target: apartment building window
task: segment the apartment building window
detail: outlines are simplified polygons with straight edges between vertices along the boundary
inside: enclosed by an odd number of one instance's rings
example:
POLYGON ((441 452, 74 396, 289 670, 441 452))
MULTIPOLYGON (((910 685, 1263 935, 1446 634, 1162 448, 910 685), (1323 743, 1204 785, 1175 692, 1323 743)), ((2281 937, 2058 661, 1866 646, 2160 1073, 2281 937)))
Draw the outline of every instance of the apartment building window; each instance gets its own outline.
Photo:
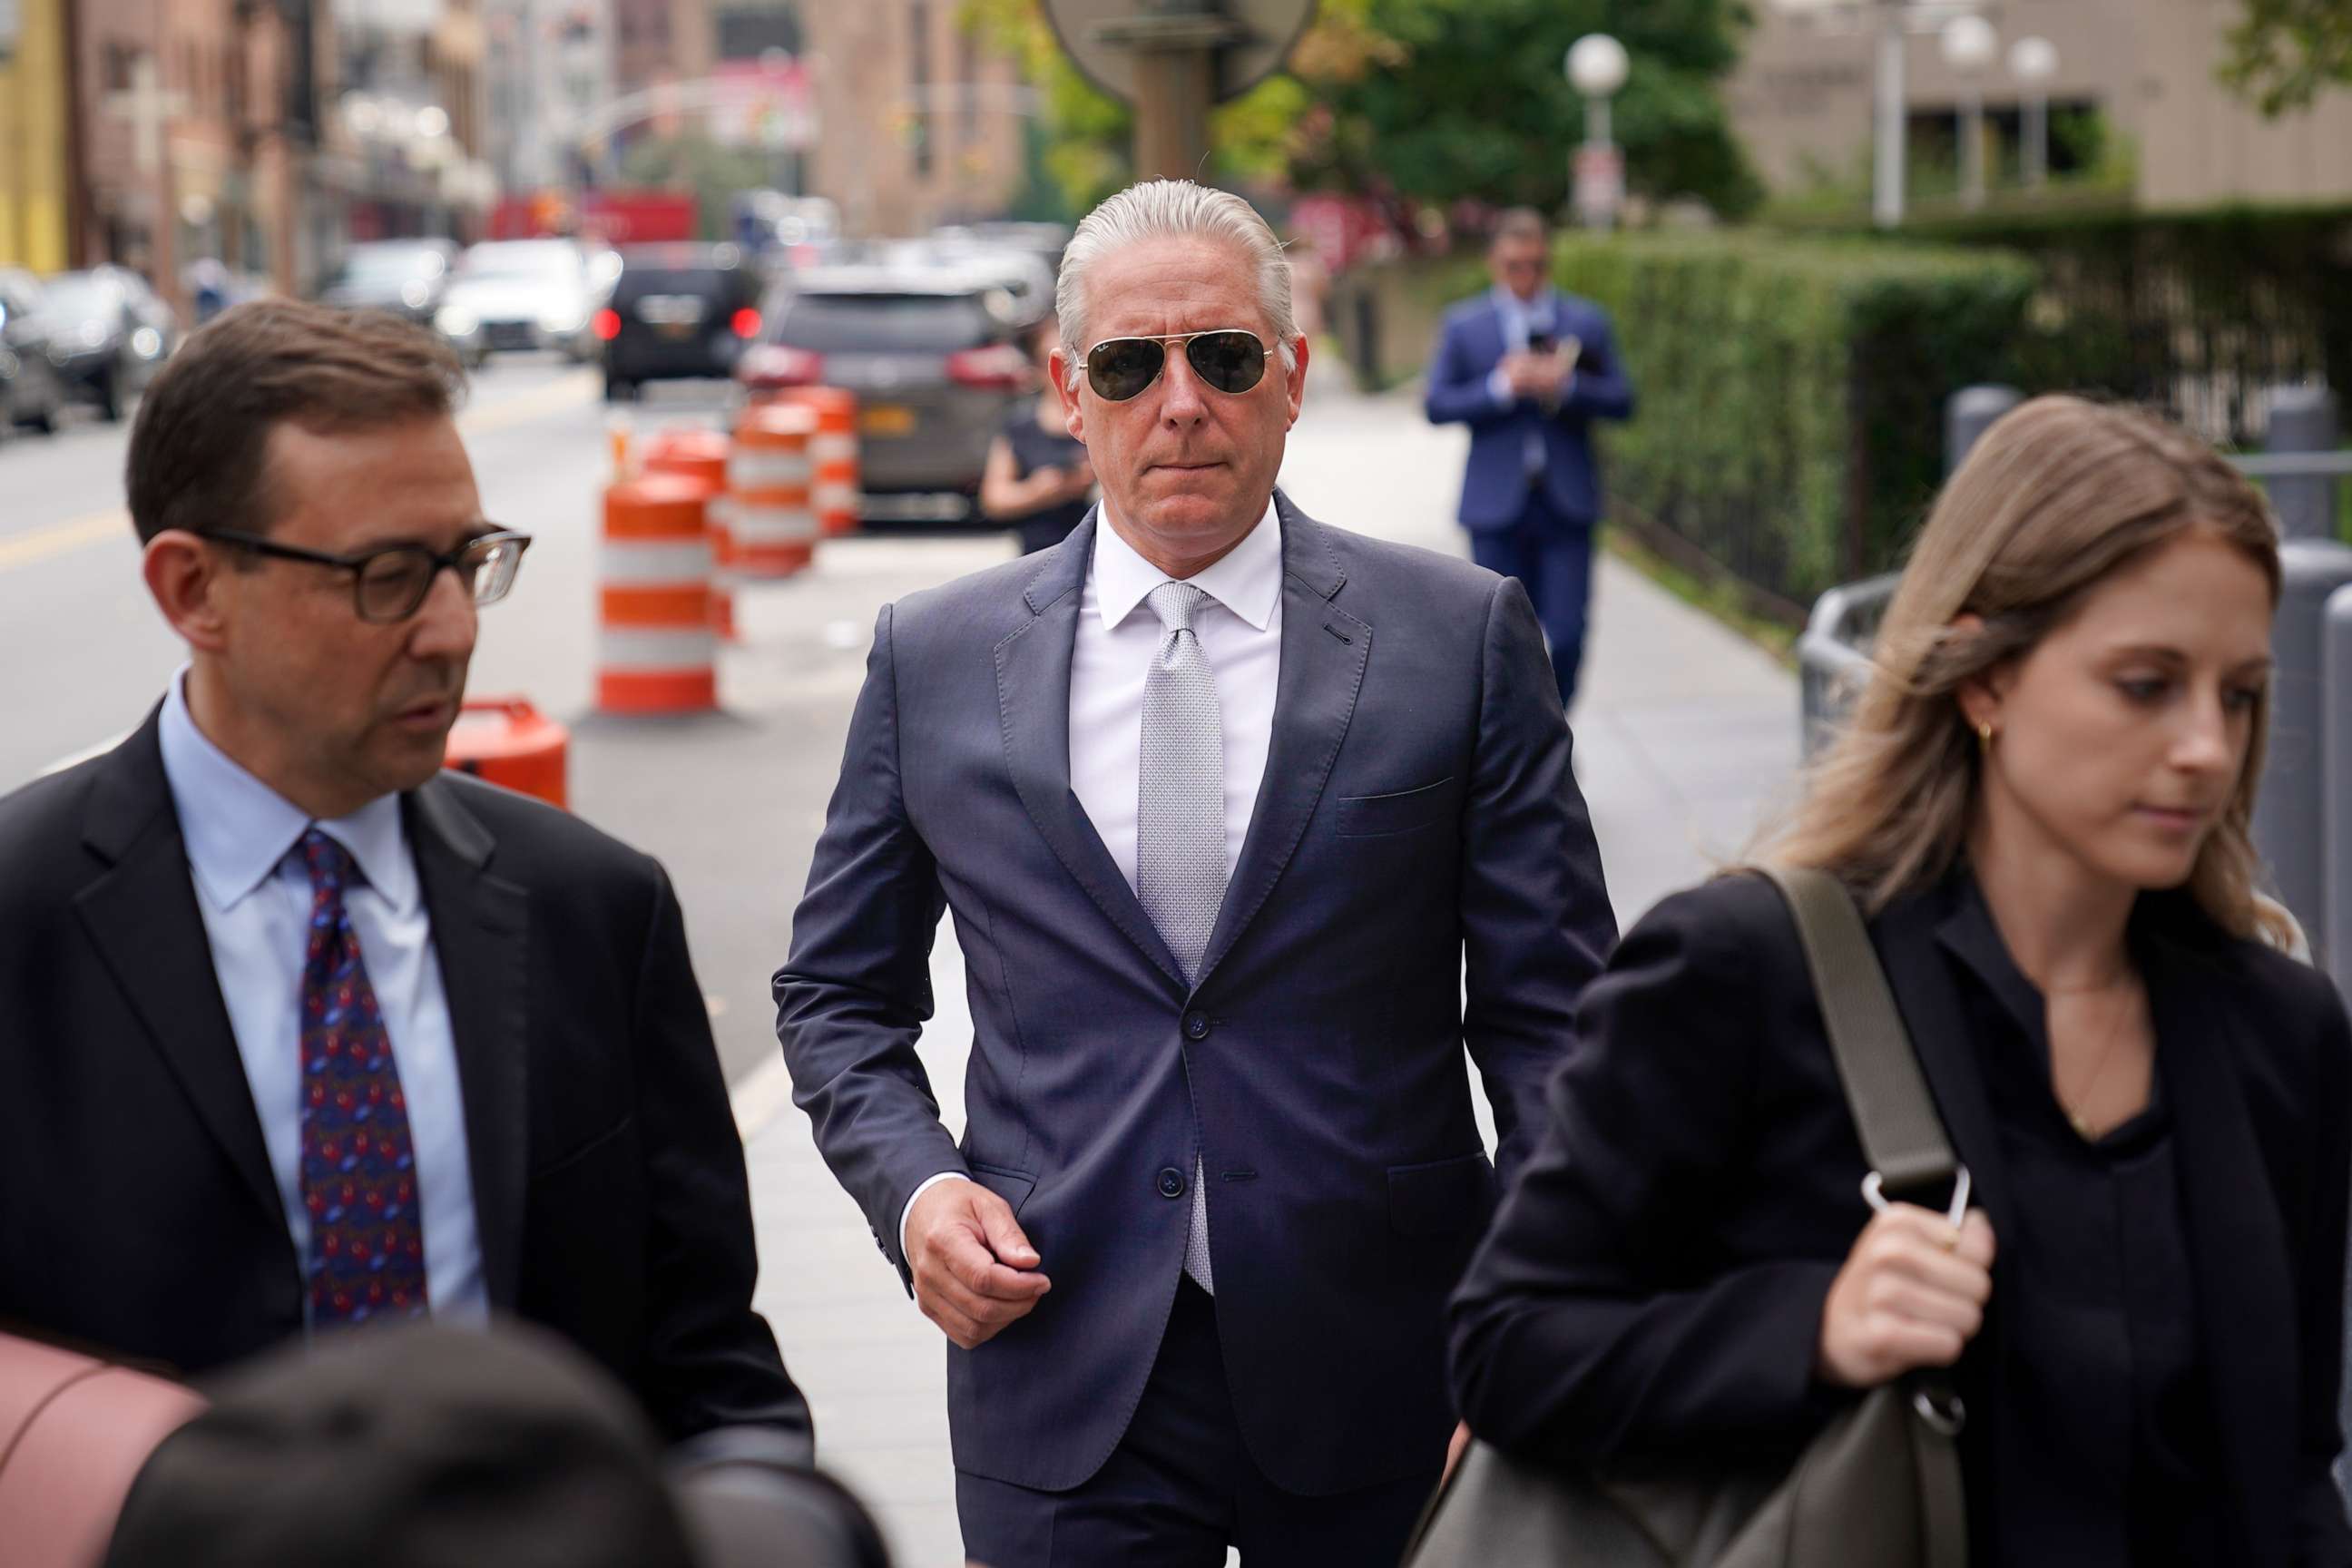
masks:
POLYGON ((977 138, 981 79, 981 66, 971 25, 959 17, 956 26, 958 46, 957 87, 959 100, 959 135, 961 143, 969 144, 977 138))
POLYGON ((931 114, 929 94, 932 82, 931 58, 930 9, 926 0, 910 0, 908 10, 910 35, 909 63, 912 110, 911 126, 913 170, 918 178, 927 178, 932 170, 931 114))
POLYGON ((138 51, 131 46, 119 42, 108 42, 103 47, 101 74, 105 89, 110 92, 127 92, 132 88, 133 66, 138 51))

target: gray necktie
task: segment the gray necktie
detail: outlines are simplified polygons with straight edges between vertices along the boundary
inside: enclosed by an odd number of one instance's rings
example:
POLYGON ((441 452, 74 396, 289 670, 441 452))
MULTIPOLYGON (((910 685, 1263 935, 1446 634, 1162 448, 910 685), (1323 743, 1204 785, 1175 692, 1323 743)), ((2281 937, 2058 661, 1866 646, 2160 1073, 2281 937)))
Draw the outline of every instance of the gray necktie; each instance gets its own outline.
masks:
MULTIPOLYGON (((1192 624, 1204 592, 1188 584, 1169 582, 1152 590, 1146 600, 1165 630, 1149 673, 1143 697, 1139 761, 1136 887, 1139 900, 1191 982, 1196 979, 1227 883, 1223 731, 1213 677, 1192 624)), ((1206 1290, 1213 1290, 1202 1165, 1196 1153, 1184 1268, 1206 1290)))

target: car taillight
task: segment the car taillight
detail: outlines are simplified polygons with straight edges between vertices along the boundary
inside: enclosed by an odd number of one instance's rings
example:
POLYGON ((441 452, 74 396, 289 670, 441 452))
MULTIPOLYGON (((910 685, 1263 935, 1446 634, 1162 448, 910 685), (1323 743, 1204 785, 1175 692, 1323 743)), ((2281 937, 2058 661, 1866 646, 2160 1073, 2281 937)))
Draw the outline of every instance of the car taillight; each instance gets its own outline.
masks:
POLYGON ((608 307, 598 310, 593 317, 593 333, 599 340, 609 342, 617 338, 621 326, 621 318, 616 310, 608 307))
POLYGON ((731 324, 734 334, 740 338, 749 340, 756 338, 761 330, 761 316, 758 310, 749 307, 739 310, 733 316, 731 324))
POLYGON ((759 344, 747 349, 738 364, 737 378, 752 388, 809 385, 817 384, 824 371, 824 356, 808 351, 775 344, 759 344))
POLYGON ((1000 344, 961 351, 950 355, 945 367, 950 379, 961 385, 992 390, 1019 390, 1028 383, 1032 369, 1028 357, 1014 344, 1000 344))

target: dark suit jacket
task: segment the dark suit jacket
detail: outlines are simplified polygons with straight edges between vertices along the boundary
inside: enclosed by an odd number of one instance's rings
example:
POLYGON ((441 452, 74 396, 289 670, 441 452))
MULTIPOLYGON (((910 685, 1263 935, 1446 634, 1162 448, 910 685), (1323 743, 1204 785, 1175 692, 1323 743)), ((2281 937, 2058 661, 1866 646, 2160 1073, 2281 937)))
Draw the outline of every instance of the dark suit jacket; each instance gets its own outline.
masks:
MULTIPOLYGON (((1466 1419, 1488 1441, 1573 1463, 1792 1449, 1840 1401, 1813 1379, 1820 1322, 1829 1286, 1869 1215, 1857 1187, 1866 1170, 1792 924, 1777 890, 1759 878, 1737 876, 1670 899, 1635 927, 1588 997, 1580 1047, 1551 1085, 1544 1137, 1454 1301, 1453 1363, 1466 1419)), ((2212 1420, 2239 1564, 2352 1563, 2352 1542, 2328 1469, 2337 1450, 2352 1034, 2330 982, 2280 953, 2222 935, 2181 893, 2144 896, 2134 929, 2158 1037, 2212 1420)), ((1961 870, 1934 890, 1897 902, 1872 923, 1872 936, 1957 1153, 1999 1238, 2035 1200, 2010 1181, 1962 987, 1982 985, 2012 1005, 2039 999, 2011 963, 1973 881, 1961 870)), ((2032 1521, 2037 1494, 2066 1488, 2070 1478, 2003 1465, 2002 1408, 1977 1398, 1964 1446, 1972 1513, 2032 1521)), ((1963 1387, 1999 1390, 2009 1363, 2003 1297, 2021 1289, 2014 1249, 1997 1255, 1988 1322, 1962 1362, 1963 1387)))
MULTIPOLYGON (((677 902, 658 865, 563 813, 458 774, 444 774, 403 799, 454 1029, 489 1303, 562 1334, 628 1384, 672 1437, 734 1423, 767 1423, 806 1436, 809 1415, 750 1299, 756 1271, 744 1166, 677 902)), ((212 963, 152 719, 114 752, 0 799, 0 1321, 201 1374, 301 1333, 302 1279, 212 963)))
POLYGON ((1458 515, 1463 526, 1475 531, 1507 529, 1520 519, 1528 505, 1527 447, 1529 434, 1539 435, 1545 448, 1544 490, 1557 513, 1578 523, 1598 523, 1603 512, 1600 470, 1591 444, 1590 425, 1596 418, 1630 419, 1634 410, 1634 391, 1618 353, 1609 316, 1598 304, 1560 293, 1555 335, 1578 338, 1581 346, 1571 390, 1551 411, 1531 398, 1498 409, 1487 384, 1508 348, 1501 310, 1489 294, 1461 302, 1445 315, 1425 387, 1425 412, 1433 423, 1463 422, 1471 426, 1472 441, 1458 515))
POLYGON ((1491 1209, 1494 1177, 1473 1118, 1465 1042, 1493 1100, 1506 1172, 1522 1156, 1546 1079, 1571 1037, 1579 993, 1615 935, 1564 721, 1529 603, 1517 584, 1461 562, 1320 526, 1277 495, 1285 570, 1280 670, 1269 757, 1244 845, 1195 986, 1190 986, 1070 789, 1068 686, 1093 521, 1051 551, 909 597, 882 614, 836 791, 777 986, 782 1043, 822 1150, 896 1264, 901 1206, 934 1172, 964 1171, 1010 1201, 1055 1284, 1034 1311, 973 1352, 950 1351, 950 1414, 956 1464, 979 1475, 1048 1490, 1082 1483, 1118 1445, 1154 1360, 1181 1270, 1196 1150, 1205 1164, 1219 1333, 1240 1424, 1256 1464, 1291 1491, 1326 1495, 1436 1469, 1453 1418, 1444 1382, 1443 1304, 1491 1209), (927 963, 943 899, 955 916, 975 1023, 961 1147, 942 1129, 914 1046, 931 1006, 927 963))

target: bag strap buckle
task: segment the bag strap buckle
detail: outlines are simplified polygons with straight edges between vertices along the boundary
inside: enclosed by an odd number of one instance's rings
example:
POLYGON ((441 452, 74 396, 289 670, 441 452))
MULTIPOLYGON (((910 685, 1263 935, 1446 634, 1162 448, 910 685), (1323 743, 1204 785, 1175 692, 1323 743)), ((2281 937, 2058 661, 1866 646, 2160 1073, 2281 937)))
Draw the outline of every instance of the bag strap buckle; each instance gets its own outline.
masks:
MULTIPOLYGON (((1954 1189, 1947 1216, 1950 1224, 1958 1228, 1965 1218, 1971 1190, 1971 1175, 1964 1163, 1957 1166, 1954 1189)), ((1885 1196, 1882 1173, 1874 1170, 1865 1176, 1861 1184, 1862 1194, 1874 1211, 1883 1212, 1892 1206, 1894 1201, 1885 1196)))

